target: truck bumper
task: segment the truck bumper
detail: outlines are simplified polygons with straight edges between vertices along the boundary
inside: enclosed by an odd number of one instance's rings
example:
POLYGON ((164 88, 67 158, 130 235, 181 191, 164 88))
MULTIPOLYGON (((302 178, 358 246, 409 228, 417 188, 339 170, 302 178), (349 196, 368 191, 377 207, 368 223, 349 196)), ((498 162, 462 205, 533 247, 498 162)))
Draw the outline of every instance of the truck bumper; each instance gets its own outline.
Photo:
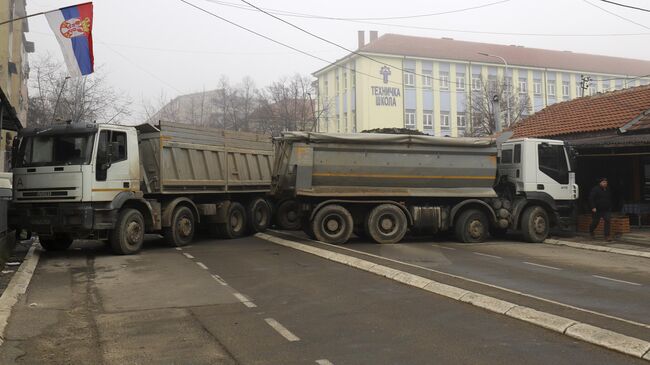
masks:
POLYGON ((105 206, 88 203, 72 203, 60 204, 55 205, 43 204, 11 204, 9 210, 9 226, 18 230, 23 229, 44 236, 52 236, 58 233, 68 234, 74 238, 85 238, 91 235, 93 231, 111 229, 114 225, 116 213, 105 206))

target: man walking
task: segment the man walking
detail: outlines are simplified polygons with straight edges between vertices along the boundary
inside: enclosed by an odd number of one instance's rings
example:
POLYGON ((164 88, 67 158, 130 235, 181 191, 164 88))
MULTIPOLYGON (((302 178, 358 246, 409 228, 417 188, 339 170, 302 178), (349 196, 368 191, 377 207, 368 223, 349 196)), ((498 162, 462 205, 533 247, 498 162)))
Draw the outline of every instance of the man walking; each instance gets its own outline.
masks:
POLYGON ((590 234, 593 239, 594 237, 594 232, 601 218, 604 220, 604 234, 607 241, 611 241, 610 232, 610 223, 612 204, 612 199, 610 190, 608 187, 608 183, 607 178, 601 178, 599 184, 592 189, 589 196, 589 201, 592 212, 592 222, 590 226, 590 234))

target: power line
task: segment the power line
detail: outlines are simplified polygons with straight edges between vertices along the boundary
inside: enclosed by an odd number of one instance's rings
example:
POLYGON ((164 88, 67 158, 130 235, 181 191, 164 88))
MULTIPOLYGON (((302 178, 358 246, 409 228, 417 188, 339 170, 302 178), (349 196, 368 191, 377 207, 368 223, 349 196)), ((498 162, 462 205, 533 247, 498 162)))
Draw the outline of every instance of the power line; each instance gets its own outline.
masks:
MULTIPOLYGON (((322 16, 310 14, 293 12, 277 9, 265 8, 265 10, 281 15, 291 16, 320 19, 351 21, 366 21, 389 20, 393 20, 408 19, 428 17, 462 12, 479 9, 508 2, 511 0, 501 0, 493 2, 471 7, 464 8, 440 12, 411 15, 388 17, 370 17, 366 18, 348 17, 338 17, 322 16)), ((244 6, 224 1, 210 0, 206 0, 214 3, 222 5, 234 7, 246 10, 251 10, 244 6)))
MULTIPOLYGON (((402 28, 406 29, 439 31, 455 33, 480 34, 485 35, 525 36, 544 37, 609 37, 632 36, 646 36, 650 35, 648 32, 636 33, 597 33, 593 34, 557 33, 512 32, 481 31, 450 28, 443 28, 387 23, 373 21, 357 20, 352 20, 355 18, 347 18, 320 16, 318 15, 292 12, 276 9, 262 8, 270 13, 290 17, 327 20, 336 21, 342 21, 370 25, 402 28)), ((223 1, 211 0, 205 0, 216 4, 235 8, 248 11, 257 11, 256 9, 241 5, 223 1)))
POLYGON ((583 0, 584 2, 605 12, 618 18, 644 28, 650 30, 650 27, 632 20, 610 11, 604 8, 592 3, 591 2, 587 0, 583 0))
MULTIPOLYGON (((219 19, 248 32, 256 35, 272 42, 300 53, 307 56, 329 64, 333 64, 335 63, 297 48, 269 37, 258 32, 229 20, 197 5, 191 3, 185 0, 178 0, 187 5, 203 12, 209 15, 219 19)), ((340 67, 355 73, 379 80, 384 80, 382 78, 359 71, 346 65, 340 65, 340 67)), ((401 86, 403 84, 388 80, 389 83, 401 86)), ((429 90, 438 91, 437 89, 427 88, 429 90)), ((417 87, 413 87, 413 89, 424 89, 417 87)))
POLYGON ((647 9, 629 5, 616 2, 608 0, 600 0, 600 1, 614 5, 626 8, 635 9, 633 10, 638 10, 646 12, 650 12, 650 9, 647 9))

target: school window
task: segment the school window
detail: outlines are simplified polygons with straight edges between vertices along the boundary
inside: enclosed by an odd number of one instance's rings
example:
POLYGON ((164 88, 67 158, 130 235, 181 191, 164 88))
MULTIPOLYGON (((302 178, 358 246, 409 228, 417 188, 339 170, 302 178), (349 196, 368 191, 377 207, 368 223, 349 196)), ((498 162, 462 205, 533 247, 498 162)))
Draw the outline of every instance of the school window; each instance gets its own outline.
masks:
POLYGON ((488 79, 488 89, 491 91, 496 91, 497 89, 497 81, 496 76, 489 76, 488 79))
POLYGON ((444 128, 449 128, 450 126, 450 117, 448 112, 442 112, 441 115, 441 127, 444 128))
POLYGON ((430 75, 425 74, 424 76, 423 74, 423 85, 428 87, 432 86, 432 76, 430 75))
POLYGON ((404 75, 404 84, 407 86, 415 86, 415 77, 414 73, 410 72, 405 72, 404 75))
POLYGON ((564 97, 569 97, 570 95, 570 82, 566 81, 563 81, 562 86, 562 92, 564 97))
POLYGON ((465 113, 457 113, 457 127, 460 128, 465 128, 466 126, 466 117, 465 113))
POLYGON ((601 90, 604 91, 608 91, 610 88, 610 82, 608 81, 604 81, 602 82, 602 86, 601 90))
POLYGON ((555 80, 549 80, 547 85, 548 93, 549 96, 555 96, 556 94, 556 87, 555 80))
POLYGON ((351 72, 351 86, 353 89, 356 85, 356 71, 353 69, 351 72))
POLYGON ((348 133, 348 114, 347 112, 343 114, 344 128, 344 132, 348 133))
POLYGON ((510 77, 506 77, 505 80, 505 84, 504 86, 506 90, 511 90, 512 86, 512 78, 510 77))
POLYGON ((459 91, 464 91, 465 89, 465 78, 464 74, 457 74, 456 79, 456 89, 459 91))
POLYGON ((480 91, 482 86, 482 84, 480 76, 474 75, 473 74, 472 81, 472 90, 475 91, 480 91))
POLYGON ((440 82, 440 86, 441 90, 448 90, 449 88, 449 73, 447 72, 441 71, 439 74, 440 82))
POLYGON ((405 128, 410 129, 416 129, 416 122, 415 115, 415 111, 411 110, 412 111, 407 111, 405 114, 405 128))
POLYGON ((326 96, 328 95, 328 81, 326 81, 325 80, 324 85, 323 95, 326 96))
POLYGON ((335 78, 335 94, 338 95, 339 93, 340 84, 338 72, 337 71, 335 78))
POLYGON ((343 89, 346 90, 347 90, 347 72, 344 72, 343 75, 343 89))
POLYGON ((433 116, 431 112, 430 111, 423 113, 423 130, 426 131, 432 131, 433 129, 433 116))
POLYGON ((533 91, 535 95, 541 95, 542 93, 542 85, 541 80, 535 78, 533 86, 533 91))
POLYGON ((528 92, 527 87, 527 82, 526 78, 519 78, 519 93, 524 94, 525 94, 528 92))

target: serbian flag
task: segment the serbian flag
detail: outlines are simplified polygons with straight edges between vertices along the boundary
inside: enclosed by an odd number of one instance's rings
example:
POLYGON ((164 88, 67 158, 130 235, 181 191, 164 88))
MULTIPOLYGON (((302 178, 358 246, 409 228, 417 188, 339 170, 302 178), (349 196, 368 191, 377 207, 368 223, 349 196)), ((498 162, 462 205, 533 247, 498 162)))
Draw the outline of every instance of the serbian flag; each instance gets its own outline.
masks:
POLYGON ((94 63, 92 39, 93 9, 92 2, 82 4, 71 6, 48 12, 45 15, 60 45, 68 69, 71 76, 76 77, 91 74, 94 70, 94 63))

